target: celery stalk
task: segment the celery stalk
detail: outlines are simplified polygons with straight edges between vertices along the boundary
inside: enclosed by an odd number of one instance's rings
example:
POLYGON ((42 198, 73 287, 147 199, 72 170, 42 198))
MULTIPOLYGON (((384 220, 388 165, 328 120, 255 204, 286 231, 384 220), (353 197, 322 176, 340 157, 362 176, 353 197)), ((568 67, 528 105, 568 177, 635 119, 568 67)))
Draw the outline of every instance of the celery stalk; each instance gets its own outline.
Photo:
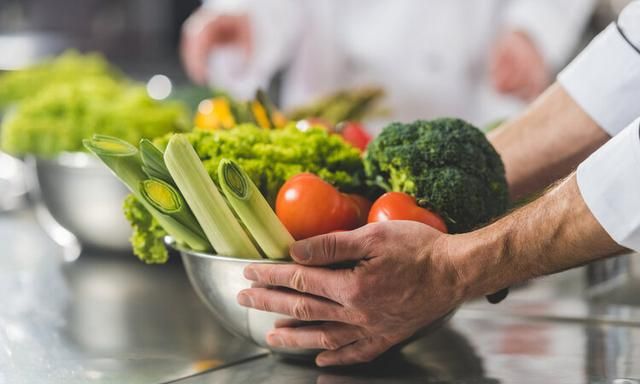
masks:
POLYGON ((218 171, 220 185, 229 203, 258 244, 266 256, 271 259, 289 259, 289 248, 294 239, 276 215, 271 207, 258 189, 241 167, 231 160, 223 159, 220 163, 218 171))
POLYGON ((147 175, 142 170, 142 163, 138 150, 132 145, 122 140, 110 136, 94 135, 92 139, 83 140, 84 146, 98 157, 121 180, 167 232, 171 236, 178 242, 186 245, 192 249, 199 251, 205 251, 211 248, 206 239, 199 234, 170 216, 160 211, 146 201, 140 190, 140 183, 147 179, 147 175))
POLYGON ((185 136, 180 134, 175 134, 170 140, 164 155, 165 163, 172 177, 201 226, 210 242, 220 255, 235 257, 255 259, 262 257, 247 234, 236 219, 233 213, 211 179, 194 149, 185 136))

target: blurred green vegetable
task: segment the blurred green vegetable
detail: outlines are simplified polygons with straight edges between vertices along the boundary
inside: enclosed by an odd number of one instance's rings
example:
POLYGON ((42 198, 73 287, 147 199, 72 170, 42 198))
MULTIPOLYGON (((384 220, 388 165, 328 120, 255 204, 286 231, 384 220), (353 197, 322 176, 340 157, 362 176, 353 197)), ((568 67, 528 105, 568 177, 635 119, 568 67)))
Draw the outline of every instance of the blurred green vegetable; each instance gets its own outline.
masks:
POLYGON ((117 80, 123 78, 122 74, 114 68, 99 54, 80 54, 75 51, 69 51, 55 58, 47 60, 30 67, 21 70, 6 72, 0 76, 0 109, 34 95, 43 89, 55 84, 75 84, 97 79, 108 79, 117 80))
POLYGON ((16 155, 33 154, 43 157, 52 157, 64 151, 83 151, 82 139, 89 138, 94 134, 103 134, 117 137, 135 145, 143 138, 152 138, 176 131, 186 131, 189 126, 186 114, 182 105, 176 102, 161 103, 150 98, 142 86, 127 85, 108 78, 91 78, 80 83, 60 84, 50 86, 23 102, 3 120, 0 145, 3 150, 16 155))
POLYGON ((312 103, 298 107, 287 113, 287 117, 292 120, 300 120, 310 118, 320 118, 332 125, 345 121, 361 121, 380 111, 377 105, 380 100, 384 97, 384 92, 381 88, 371 87, 341 90, 318 100, 312 103))

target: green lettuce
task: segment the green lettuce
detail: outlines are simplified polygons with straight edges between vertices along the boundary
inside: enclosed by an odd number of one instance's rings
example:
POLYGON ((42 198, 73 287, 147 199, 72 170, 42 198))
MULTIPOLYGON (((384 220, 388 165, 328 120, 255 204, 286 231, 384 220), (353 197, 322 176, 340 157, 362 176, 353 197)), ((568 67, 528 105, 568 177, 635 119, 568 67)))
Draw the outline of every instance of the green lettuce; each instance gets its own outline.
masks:
POLYGON ((123 78, 122 74, 114 68, 99 54, 81 54, 75 51, 68 51, 58 57, 46 60, 35 65, 16 71, 10 71, 0 75, 0 110, 22 100, 33 96, 41 90, 52 85, 81 83, 88 80, 108 78, 114 80, 119 80, 123 78))
POLYGON ((62 152, 70 152, 83 151, 82 139, 89 138, 96 134, 103 134, 117 137, 137 145, 141 138, 152 138, 176 131, 186 131, 189 127, 186 112, 182 104, 175 102, 160 102, 150 98, 143 87, 119 82, 109 78, 92 78, 79 83, 60 84, 52 85, 42 90, 32 97, 23 101, 10 113, 4 118, 1 135, 1 149, 15 155, 33 154, 42 157, 52 157, 62 152))

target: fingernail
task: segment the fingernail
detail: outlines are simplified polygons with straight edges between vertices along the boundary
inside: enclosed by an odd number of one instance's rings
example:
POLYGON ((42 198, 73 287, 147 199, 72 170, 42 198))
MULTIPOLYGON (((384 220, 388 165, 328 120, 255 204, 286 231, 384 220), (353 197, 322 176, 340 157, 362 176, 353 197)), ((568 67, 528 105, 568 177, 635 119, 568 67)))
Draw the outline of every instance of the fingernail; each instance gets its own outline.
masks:
POLYGON ((308 245, 307 247, 308 242, 300 241, 293 244, 290 249, 291 256, 295 259, 299 261, 307 261, 311 258, 311 254, 308 250, 308 245))
POLYGON ((273 334, 271 334, 267 336, 267 341, 271 346, 276 347, 283 347, 284 345, 284 341, 280 336, 273 334))
POLYGON ((238 294, 237 299, 238 303, 243 306, 248 307, 253 307, 254 305, 252 297, 245 293, 242 292, 238 294))
POLYGON ((244 269, 244 277, 249 280, 253 281, 257 281, 258 279, 258 277, 256 271, 250 266, 249 266, 244 269))

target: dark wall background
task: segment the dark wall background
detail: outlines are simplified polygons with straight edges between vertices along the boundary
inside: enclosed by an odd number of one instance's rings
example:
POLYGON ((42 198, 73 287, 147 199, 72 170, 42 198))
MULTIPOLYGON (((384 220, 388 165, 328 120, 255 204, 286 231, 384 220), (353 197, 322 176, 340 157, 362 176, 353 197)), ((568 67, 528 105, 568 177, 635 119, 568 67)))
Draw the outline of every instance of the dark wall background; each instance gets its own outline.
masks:
POLYGON ((179 78, 184 77, 179 62, 177 51, 181 25, 191 12, 201 4, 199 0, 0 0, 0 50, 5 59, 11 59, 16 63, 26 63, 45 55, 55 54, 67 48, 74 48, 84 51, 100 51, 134 77, 145 77, 149 74, 158 72, 167 73, 179 78))

